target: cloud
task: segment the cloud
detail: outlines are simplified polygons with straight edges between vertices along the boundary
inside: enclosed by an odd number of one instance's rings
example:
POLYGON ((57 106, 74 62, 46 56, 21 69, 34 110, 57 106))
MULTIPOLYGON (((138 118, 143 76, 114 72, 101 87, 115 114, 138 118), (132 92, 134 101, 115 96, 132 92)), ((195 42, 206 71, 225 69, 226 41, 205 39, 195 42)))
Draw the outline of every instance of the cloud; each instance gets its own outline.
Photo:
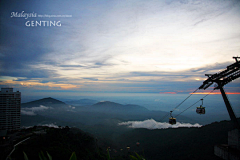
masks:
POLYGON ((70 68, 74 67, 75 69, 75 67, 80 68, 85 66, 81 65, 60 65, 60 67, 70 67, 70 68))
POLYGON ((75 109, 75 107, 73 106, 69 105, 67 106, 71 109, 75 109))
POLYGON ((48 107, 41 105, 38 107, 25 108, 21 108, 21 114, 25 115, 29 115, 32 116, 36 115, 37 112, 40 112, 45 110, 52 109, 51 107, 48 107))
POLYGON ((30 87, 28 88, 40 87, 44 88, 44 87, 60 89, 72 89, 80 87, 79 85, 68 84, 55 82, 47 82, 36 79, 37 80, 24 80, 26 79, 20 80, 21 79, 17 80, 13 80, 11 79, 9 80, 5 80, 0 82, 0 85, 6 85, 4 86, 9 85, 15 85, 15 87, 30 87))
MULTIPOLYGON (((1 37, 0 44, 0 72, 1 76, 18 77, 25 77, 25 79, 18 79, 10 82, 5 81, 7 85, 20 85, 15 81, 22 81, 23 86, 50 89, 54 88, 65 89, 73 89, 99 91, 126 90, 132 87, 139 91, 149 90, 153 91, 160 81, 166 86, 172 81, 185 81, 192 82, 196 79, 202 80, 206 71, 211 72, 207 67, 216 62, 224 63, 239 52, 240 29, 239 12, 240 1, 235 0, 225 1, 205 0, 201 1, 195 0, 176 0, 156 1, 152 0, 146 1, 130 1, 126 0, 118 1, 78 1, 55 3, 44 0, 40 3, 23 1, 5 2, 0 6, 2 24, 0 28, 1 37), (35 27, 29 28, 23 25, 25 20, 18 18, 9 18, 12 11, 30 10, 40 14, 71 14, 72 18, 61 19, 63 25, 59 28, 49 27, 35 27), (114 82, 116 88, 111 88, 114 82)), ((0 80, 3 85, 4 80, 0 80)))
POLYGON ((45 126, 54 128, 58 128, 60 127, 55 124, 51 123, 52 124, 42 124, 38 126, 45 126))
MULTIPOLYGON (((45 126, 54 128, 58 128, 60 127, 55 124, 52 123, 48 124, 40 124, 36 126, 45 126)), ((23 128, 30 128, 35 126, 23 126, 23 128)))
POLYGON ((21 112, 22 115, 35 116, 36 114, 32 111, 30 111, 24 110, 22 107, 21 112))
POLYGON ((178 94, 175 92, 160 92, 160 94, 178 94))
POLYGON ((194 73, 195 72, 200 74, 205 73, 209 72, 208 73, 212 72, 211 73, 213 74, 220 71, 225 70, 227 67, 228 66, 232 64, 233 63, 235 62, 233 60, 231 61, 220 63, 215 63, 207 65, 203 67, 195 68, 190 69, 189 71, 194 73))
POLYGON ((174 125, 168 124, 170 123, 162 122, 164 123, 160 122, 156 122, 156 121, 152 119, 147 119, 149 120, 139 121, 134 121, 122 122, 118 124, 121 125, 126 125, 130 127, 131 128, 138 128, 155 129, 162 129, 171 128, 188 127, 200 127, 203 126, 197 123, 195 124, 186 123, 182 123, 178 122, 174 125))
POLYGON ((41 105, 38 107, 32 107, 28 109, 33 111, 33 112, 46 110, 49 109, 50 109, 50 107, 46 107, 46 106, 41 105))

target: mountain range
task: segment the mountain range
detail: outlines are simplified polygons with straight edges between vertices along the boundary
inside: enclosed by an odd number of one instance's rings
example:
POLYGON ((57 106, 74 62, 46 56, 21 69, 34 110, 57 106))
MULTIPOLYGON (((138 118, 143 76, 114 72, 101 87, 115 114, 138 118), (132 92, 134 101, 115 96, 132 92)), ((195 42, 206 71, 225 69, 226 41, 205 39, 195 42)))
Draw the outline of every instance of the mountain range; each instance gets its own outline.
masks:
MULTIPOLYGON (((92 105, 86 106, 73 106, 52 98, 46 98, 22 104, 22 110, 29 111, 31 110, 35 112, 35 115, 22 115, 22 119, 21 121, 23 126, 29 126, 45 124, 51 124, 63 126, 77 127, 86 132, 88 132, 98 138, 98 145, 105 149, 110 147, 118 152, 110 152, 111 157, 122 155, 121 150, 127 147, 129 147, 132 153, 136 152, 141 155, 142 155, 147 159, 193 159, 197 160, 208 159, 213 159, 218 160, 219 158, 214 155, 213 152, 214 145, 218 144, 227 143, 227 132, 233 129, 231 122, 227 121, 217 122, 197 128, 160 129, 151 130, 142 128, 137 129, 117 125, 121 122, 132 121, 141 121, 152 118, 159 121, 167 114, 167 112, 157 111, 151 111, 141 106, 135 105, 123 105, 118 103, 106 101, 102 102, 98 102, 92 105), (39 110, 35 108, 45 108, 46 109, 39 110), (135 145, 137 141, 141 145, 135 145)), ((178 120, 194 123, 194 120, 183 116, 179 116, 178 120)))
MULTIPOLYGON (((34 122, 34 118, 30 116, 42 116, 46 119, 54 119, 55 122, 67 122, 80 123, 84 125, 88 125, 103 124, 111 119, 116 119, 121 122, 126 121, 139 121, 153 118, 158 121, 162 120, 162 116, 163 117, 169 114, 163 111, 151 111, 144 107, 138 105, 130 104, 124 105, 117 103, 108 101, 98 102, 92 105, 86 106, 76 106, 70 105, 58 100, 48 97, 50 98, 45 98, 37 100, 22 104, 22 117, 32 119, 34 122)), ((196 123, 193 119, 183 116, 179 116, 179 120, 183 122, 187 122, 196 123)), ((40 118, 35 122, 38 124, 42 124, 40 118)), ((23 120, 23 122, 27 122, 27 120, 23 120)), ((27 124, 21 124, 25 126, 29 124, 27 124)))

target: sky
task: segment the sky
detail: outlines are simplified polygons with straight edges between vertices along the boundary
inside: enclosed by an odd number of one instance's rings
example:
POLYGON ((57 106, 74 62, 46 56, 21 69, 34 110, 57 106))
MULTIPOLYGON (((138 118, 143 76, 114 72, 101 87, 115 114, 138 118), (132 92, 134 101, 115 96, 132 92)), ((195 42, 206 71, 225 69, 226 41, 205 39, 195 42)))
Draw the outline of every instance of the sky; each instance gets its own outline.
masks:
MULTIPOLYGON (((107 0, 51 1, 47 0, 25 1, 2 0, 0 6, 0 81, 0 87, 13 87, 26 95, 43 94, 54 95, 58 93, 154 93, 190 93, 199 87, 206 78, 205 74, 213 74, 225 69, 229 65, 235 62, 232 56, 238 56, 240 51, 240 0, 126 0, 107 0), (60 26, 43 26, 44 21, 59 22, 60 26), (26 14, 33 15, 32 17, 22 17, 26 14), (39 17, 43 15, 53 17, 39 17), (35 25, 41 23, 41 26, 35 25)), ((229 93, 240 92, 240 80, 238 79, 224 86, 229 93)))

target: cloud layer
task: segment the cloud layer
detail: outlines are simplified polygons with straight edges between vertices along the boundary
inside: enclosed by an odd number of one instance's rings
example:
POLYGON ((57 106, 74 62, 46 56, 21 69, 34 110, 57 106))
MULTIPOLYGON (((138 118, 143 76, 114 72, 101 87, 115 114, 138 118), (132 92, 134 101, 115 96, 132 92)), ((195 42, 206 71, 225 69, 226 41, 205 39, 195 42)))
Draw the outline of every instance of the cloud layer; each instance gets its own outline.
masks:
POLYGON ((39 112, 44 111, 52 108, 50 107, 48 107, 41 105, 38 107, 25 108, 21 108, 21 114, 26 115, 34 116, 35 115, 39 112))
POLYGON ((186 123, 182 123, 178 122, 174 125, 168 124, 170 123, 162 122, 164 123, 160 122, 156 122, 156 121, 152 119, 147 119, 149 120, 139 121, 134 121, 122 122, 118 124, 121 125, 125 125, 130 127, 131 128, 138 128, 155 129, 162 129, 171 128, 188 127, 200 127, 203 126, 197 123, 195 124, 186 123))

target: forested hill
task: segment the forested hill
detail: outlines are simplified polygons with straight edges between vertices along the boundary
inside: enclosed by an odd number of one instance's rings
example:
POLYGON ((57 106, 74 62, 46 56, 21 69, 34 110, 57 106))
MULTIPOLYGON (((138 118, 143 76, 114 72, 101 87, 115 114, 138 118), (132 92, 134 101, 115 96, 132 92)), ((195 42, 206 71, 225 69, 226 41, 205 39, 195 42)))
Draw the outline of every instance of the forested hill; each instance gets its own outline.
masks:
MULTIPOLYGON (((221 160, 216 156, 214 154, 214 145, 221 144, 227 144, 228 135, 228 131, 234 129, 232 123, 229 121, 220 121, 222 122, 217 122, 198 128, 185 128, 163 129, 147 130, 149 129, 129 129, 125 132, 117 135, 99 137, 95 135, 91 135, 76 128, 72 128, 64 127, 61 129, 47 128, 47 135, 36 136, 19 147, 14 154, 15 157, 21 157, 24 150, 31 157, 37 156, 40 151, 47 151, 55 158, 63 157, 68 158, 72 152, 76 152, 78 159, 84 158, 93 159, 106 159, 107 154, 106 149, 110 147, 110 153, 111 159, 130 159, 128 155, 134 155, 136 153, 143 156, 148 160, 160 160, 158 159, 167 160, 169 159, 174 160, 209 160, 207 159, 216 160, 221 160), (135 145, 138 141, 141 145, 135 145)), ((109 127, 110 131, 111 127, 109 127)))
POLYGON ((21 107, 24 108, 39 107, 41 105, 49 107, 67 107, 68 105, 61 101, 50 97, 46 98, 45 98, 29 102, 25 103, 23 103, 22 102, 21 107))
MULTIPOLYGON (((232 122, 228 121, 223 121, 219 122, 215 122, 211 124, 198 128, 188 128, 166 129, 151 130, 145 129, 135 129, 129 132, 122 135, 116 140, 123 145, 127 145, 131 146, 133 150, 140 152, 139 154, 144 154, 146 159, 153 160, 160 160, 158 159, 167 160, 169 159, 174 160, 209 160, 219 160, 221 159, 214 155, 214 145, 221 144, 227 144, 228 136, 228 131, 234 129, 232 122), (136 142, 140 142, 140 146, 136 146, 136 142), (144 153, 142 152, 144 149, 144 153)), ((239 117, 238 120, 240 121, 239 117)))

